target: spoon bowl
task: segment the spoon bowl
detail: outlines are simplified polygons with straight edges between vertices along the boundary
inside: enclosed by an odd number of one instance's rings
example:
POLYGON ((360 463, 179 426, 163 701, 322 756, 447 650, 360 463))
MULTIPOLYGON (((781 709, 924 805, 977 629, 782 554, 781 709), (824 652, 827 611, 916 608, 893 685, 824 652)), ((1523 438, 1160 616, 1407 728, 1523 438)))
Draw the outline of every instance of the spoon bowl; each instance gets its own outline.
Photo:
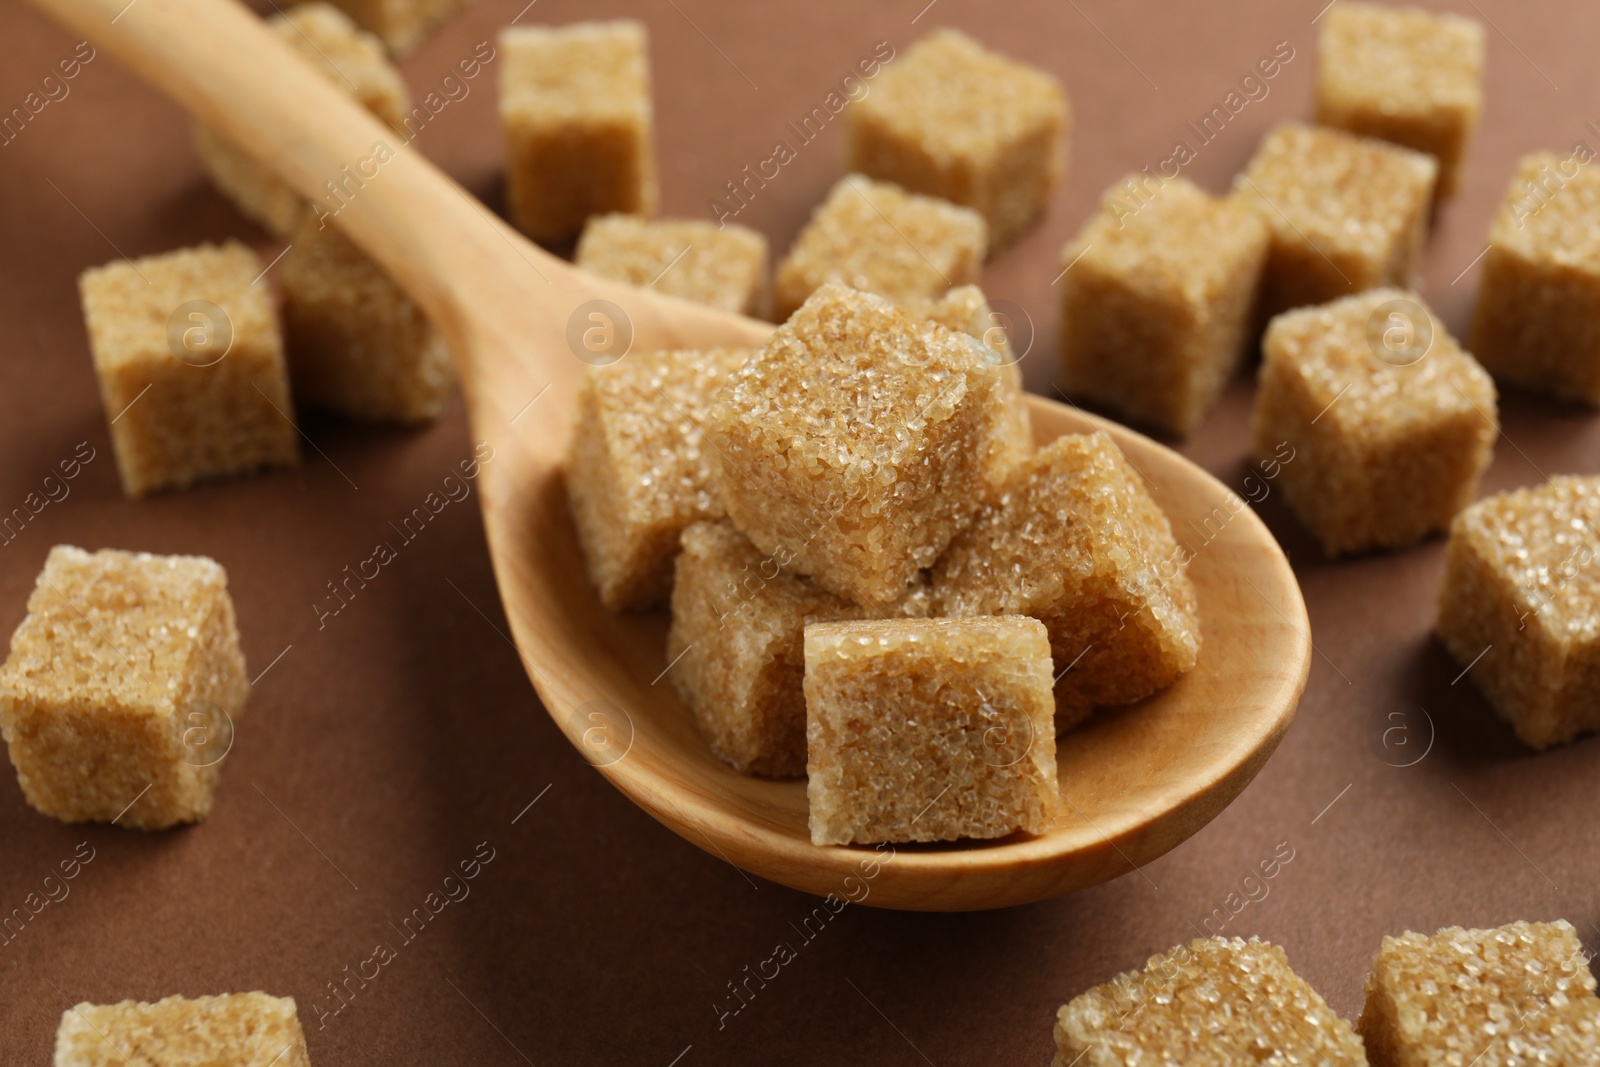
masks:
POLYGON ((1299 590, 1276 542, 1238 496, 1173 452, 1114 423, 1041 398, 1030 397, 1036 437, 1041 445, 1062 434, 1105 430, 1146 478, 1190 558, 1203 635, 1198 665, 1169 689, 1128 708, 1104 709, 1058 740, 1058 776, 1064 805, 1049 834, 937 845, 813 846, 809 840, 804 780, 775 781, 742 775, 713 756, 670 684, 665 612, 619 616, 603 609, 586 581, 557 463, 531 463, 515 471, 505 509, 486 504, 491 547, 512 632, 545 705, 572 743, 633 801, 692 843, 746 870, 805 891, 888 908, 948 911, 993 908, 1039 900, 1108 880, 1149 862, 1192 835, 1236 797, 1271 754, 1291 720, 1309 669, 1308 627, 1299 590))
POLYGON ((1309 670, 1309 623, 1294 576, 1271 534, 1236 494, 1176 453, 1118 425, 1038 397, 1029 398, 1037 440, 1103 428, 1118 443, 1173 523, 1197 591, 1203 638, 1198 666, 1173 686, 1130 708, 1105 710, 1058 742, 1062 813, 1048 834, 934 846, 821 847, 810 844, 804 781, 774 781, 740 775, 711 754, 665 675, 665 614, 617 615, 604 611, 586 580, 561 477, 574 399, 588 365, 656 348, 758 347, 773 327, 588 275, 529 243, 328 82, 233 0, 32 0, 279 172, 406 289, 440 329, 456 357, 475 441, 489 448, 478 480, 493 567, 513 642, 545 707, 570 741, 624 794, 686 840, 745 870, 804 891, 882 907, 924 910, 988 909, 1038 900, 1110 879, 1145 864, 1195 833, 1241 791, 1273 751, 1293 716, 1309 670), (351 194, 325 200, 327 184, 354 170, 370 176, 351 194))

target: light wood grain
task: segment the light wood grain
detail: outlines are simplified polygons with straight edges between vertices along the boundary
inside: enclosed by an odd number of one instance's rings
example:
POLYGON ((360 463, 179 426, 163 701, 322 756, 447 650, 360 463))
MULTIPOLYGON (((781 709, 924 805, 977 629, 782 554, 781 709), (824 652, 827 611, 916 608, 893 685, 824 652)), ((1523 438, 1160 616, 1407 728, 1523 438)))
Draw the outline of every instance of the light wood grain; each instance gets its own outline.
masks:
POLYGON ((936 910, 992 908, 1035 900, 1107 880, 1153 859, 1193 834, 1239 793, 1270 755, 1291 719, 1309 671, 1309 624, 1295 579, 1269 531, 1223 485, 1171 451, 1120 426, 1036 397, 1030 398, 1038 440, 1098 428, 1113 434, 1195 554, 1190 571, 1199 593, 1204 642, 1197 668, 1170 689, 1134 707, 1103 713, 1061 740, 1059 761, 1064 810, 1050 834, 944 847, 848 848, 810 845, 803 783, 742 777, 712 756, 664 679, 665 617, 612 615, 601 608, 584 575, 560 477, 574 394, 586 366, 566 342, 567 322, 581 303, 602 297, 625 309, 637 349, 760 344, 772 327, 586 275, 530 244, 329 84, 232 0, 34 0, 38 6, 121 60, 206 122, 233 137, 309 196, 386 146, 395 152, 341 209, 336 222, 421 304, 441 329, 458 359, 475 437, 495 449, 479 481, 489 547, 512 636, 546 708, 573 744, 620 790, 684 839, 747 870, 797 888, 885 907, 936 910))

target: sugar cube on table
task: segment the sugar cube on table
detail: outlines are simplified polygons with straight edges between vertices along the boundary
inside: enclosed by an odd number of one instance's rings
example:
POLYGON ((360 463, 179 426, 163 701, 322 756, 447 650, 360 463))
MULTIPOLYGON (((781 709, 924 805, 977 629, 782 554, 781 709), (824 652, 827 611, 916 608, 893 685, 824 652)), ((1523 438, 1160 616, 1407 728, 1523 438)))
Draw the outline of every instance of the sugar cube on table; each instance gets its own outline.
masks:
POLYGON ((811 622, 805 626, 804 649, 809 825, 814 845, 1002 837, 1018 830, 1039 834, 1051 829, 1058 808, 1050 646, 1043 624, 1017 615, 981 618, 811 622))
POLYGON ((511 220, 528 236, 543 243, 560 243, 578 237, 589 217, 614 212, 652 215, 658 198, 646 29, 641 22, 619 20, 608 22, 584 22, 561 27, 511 27, 500 32, 500 115, 506 142, 506 200, 511 220))
POLYGON ((1600 237, 1592 221, 1600 215, 1600 177, 1587 159, 1541 152, 1522 159, 1492 225, 1469 340, 1475 356, 1501 382, 1600 407, 1600 237))
POLYGON ((467 4, 470 0, 330 0, 363 26, 380 37, 395 56, 403 58, 414 50, 443 22, 467 4))
POLYGON ((28 602, 27 615, 12 636, 9 656, 0 671, 0 727, 26 800, 36 810, 66 822, 109 822, 147 830, 202 820, 210 811, 222 760, 231 744, 232 723, 243 711, 249 687, 224 569, 209 558, 53 547, 28 602))
POLYGON ((257 282, 266 266, 244 245, 231 241, 221 247, 206 245, 87 270, 78 281, 91 350, 123 489, 132 498, 160 489, 185 487, 196 481, 299 463, 298 439, 278 321, 268 289, 257 282))
POLYGON ((959 617, 1010 614, 1028 615, 1045 623, 1060 682, 1061 729, 1071 725, 1093 705, 1130 703, 1169 685, 1196 663, 1201 642, 1197 603, 1168 521, 1108 435, 1096 434, 1059 436, 1010 473, 999 493, 952 542, 931 571, 935 614, 959 617))
POLYGON ((973 208, 985 217, 993 246, 1005 244, 1040 214, 1065 171, 1069 116, 1068 100, 1058 81, 1049 74, 992 51, 957 30, 942 29, 929 34, 881 72, 870 92, 847 109, 848 167, 870 177, 896 183, 906 189, 973 208))
MULTIPOLYGON (((404 121, 411 106, 408 89, 377 39, 357 27, 343 12, 325 2, 300 4, 267 20, 269 27, 340 90, 346 92, 397 133, 404 133, 404 121)), ((277 236, 287 237, 311 211, 308 204, 273 172, 238 145, 200 122, 193 127, 196 149, 214 185, 244 214, 277 236)))
POLYGON ((283 325, 293 393, 299 403, 360 419, 418 424, 435 418, 454 391, 456 378, 448 349, 419 307, 379 267, 333 227, 308 216, 295 232, 277 270, 283 299, 283 325))
MULTIPOLYGON (((1001 382, 1007 405, 1006 446, 1013 463, 1022 461, 1035 449, 1030 415, 1019 365, 1027 350, 1019 353, 1011 342, 1011 334, 1020 327, 1008 314, 992 306, 982 290, 976 285, 963 285, 952 289, 938 299, 912 298, 902 301, 902 307, 914 318, 931 321, 957 332, 963 332, 981 341, 1001 370, 1001 382)), ((1031 345, 1031 335, 1024 339, 1031 345)))
POLYGON ((63 1012, 56 1039, 53 1067, 179 1067, 240 1064, 267 1067, 309 1067, 310 1062, 294 999, 257 992, 191 998, 171 996, 151 1004, 128 1000, 112 1005, 81 1003, 63 1012))
POLYGON ((887 300, 831 282, 817 291, 755 356, 730 376, 707 417, 706 430, 716 457, 716 483, 730 519, 766 554, 786 553, 793 571, 811 576, 824 589, 859 603, 879 606, 899 599, 920 570, 931 565, 978 507, 997 487, 1012 459, 1005 443, 1009 413, 999 369, 976 339, 909 316, 887 300))
POLYGON ((823 284, 833 281, 900 301, 917 298, 936 299, 952 287, 977 283, 987 247, 987 227, 978 213, 932 197, 910 193, 894 185, 851 174, 838 181, 812 216, 777 269, 774 286, 775 318, 783 322, 823 284))
POLYGON ((647 220, 637 216, 613 213, 589 219, 574 253, 576 265, 599 275, 733 312, 765 319, 770 313, 771 299, 766 238, 754 230, 731 224, 721 226, 696 220, 647 220))
POLYGON ((1415 8, 1345 1, 1330 7, 1320 18, 1316 111, 1317 123, 1396 144, 1435 156, 1440 165, 1437 196, 1450 197, 1459 187, 1463 163, 1482 109, 1485 36, 1483 25, 1474 19, 1451 14, 1436 14, 1415 8))
POLYGON ((712 446, 703 438, 703 426, 713 400, 729 375, 753 355, 746 349, 633 353, 616 363, 590 369, 580 389, 566 474, 567 490, 586 564, 603 603, 613 610, 642 609, 663 601, 671 589, 673 561, 682 531, 695 521, 721 518, 725 509, 714 479, 712 446))
POLYGON ((880 609, 867 609, 827 592, 785 568, 785 558, 762 554, 730 523, 698 522, 683 531, 672 588, 672 620, 666 655, 675 688, 693 712, 714 753, 740 771, 774 777, 796 776, 805 774, 804 628, 808 622, 883 617, 927 617, 930 605, 925 584, 916 584, 902 600, 880 609))
POLYGON ((1366 1067, 1368 1059, 1352 1026, 1332 1010, 1318 993, 1292 970, 1281 947, 1255 939, 1198 939, 1149 958, 1143 971, 1129 971, 1074 998, 1059 1010, 1054 1032, 1057 1049, 1053 1067, 1141 1067, 1170 1064, 1186 1067, 1235 1067, 1240 1064, 1305 1064, 1320 1067, 1366 1067))
POLYGON ((1557 476, 1544 485, 1499 494, 1467 507, 1452 523, 1436 628, 1441 640, 1494 709, 1528 745, 1540 750, 1600 727, 1600 477, 1557 476))
POLYGON ((1385 937, 1366 981, 1365 1002, 1358 1024, 1372 1067, 1446 1067, 1457 1063, 1479 1067, 1514 1067, 1525 1064, 1582 1065, 1600 1063, 1600 1000, 1583 946, 1569 922, 1548 923, 1515 922, 1493 929, 1446 928, 1431 936, 1409 932, 1400 937, 1385 937))
POLYGON ((1337 130, 1286 123, 1267 133, 1245 171, 1236 178, 1236 193, 1259 209, 1271 228, 1272 238, 1262 278, 1260 309, 1266 316, 1300 306, 1318 304, 1374 287, 1407 284, 1425 237, 1438 164, 1432 156, 1337 130))
POLYGON ((1488 465, 1498 430, 1496 395, 1490 376, 1450 337, 1443 324, 1415 294, 1396 289, 1378 289, 1277 316, 1266 331, 1253 423, 1254 453, 1262 462, 1290 451, 1278 477, 1286 502, 1330 556, 1407 545, 1442 530, 1475 496, 1480 475, 1488 465))
POLYGON ((1246 352, 1255 296, 1270 240, 1266 219, 1240 198, 1214 199, 1181 177, 1154 184, 1138 173, 1107 189, 1098 211, 1062 253, 1061 385, 1069 395, 1103 405, 1136 422, 1178 436, 1192 432, 1207 415, 1246 352))

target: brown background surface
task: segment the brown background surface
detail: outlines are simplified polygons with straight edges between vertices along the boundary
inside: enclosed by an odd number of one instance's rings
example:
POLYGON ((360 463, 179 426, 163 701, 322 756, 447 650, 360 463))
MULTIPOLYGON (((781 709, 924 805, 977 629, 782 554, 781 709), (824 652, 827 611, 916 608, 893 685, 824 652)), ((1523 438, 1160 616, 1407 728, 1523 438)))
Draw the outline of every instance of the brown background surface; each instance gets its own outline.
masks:
MULTIPOLYGON (((302 469, 130 503, 120 496, 73 285, 84 267, 234 234, 276 252, 204 184, 180 112, 101 55, 0 156, 0 511, 10 511, 85 440, 98 458, 0 553, 0 632, 9 633, 52 543, 210 554, 227 566, 252 675, 279 659, 256 685, 209 822, 162 835, 59 825, 28 810, 10 773, 0 774, 0 911, 10 912, 85 840, 96 859, 0 953, 0 1063, 47 1063, 59 1014, 71 1003, 256 989, 297 997, 315 1063, 1046 1063, 1058 1004, 1193 933, 1283 841, 1295 857, 1222 932, 1275 939, 1338 1010, 1354 1016, 1367 963, 1385 932, 1565 916, 1600 947, 1593 795, 1600 749, 1593 739, 1537 757, 1517 745, 1429 636, 1443 545, 1329 565, 1272 497, 1260 508, 1293 560, 1306 593, 1318 652, 1298 718, 1275 758, 1235 804, 1193 839, 1140 872, 1053 902, 995 913, 939 916, 849 908, 808 944, 794 930, 815 900, 745 875, 662 829, 603 782, 546 718, 507 643, 475 505, 453 505, 321 631, 311 607, 343 566, 362 558, 385 523, 409 511, 471 450, 459 401, 437 425, 411 433, 307 420, 311 448, 302 469), (322 1028, 314 1007, 397 923, 485 840, 496 854, 471 886, 322 1028), (713 1006, 783 939, 799 956, 720 1028, 713 1006)), ((757 161, 881 39, 902 50, 930 27, 954 24, 1063 78, 1075 106, 1071 174, 1044 222, 988 265, 986 288, 1030 312, 1039 336, 1025 365, 1031 389, 1052 391, 1057 254, 1111 179, 1161 159, 1276 41, 1289 40, 1296 57, 1185 172, 1220 191, 1272 121, 1309 114, 1318 0, 1178 5, 1091 0, 984 5, 961 0, 717 5, 704 0, 537 1, 522 22, 631 14, 651 27, 665 213, 706 217, 724 182, 757 161)), ((1467 0, 1459 9, 1490 19, 1487 111, 1461 196, 1445 208, 1427 248, 1421 289, 1458 334, 1466 324, 1488 221, 1519 154, 1595 140, 1594 5, 1467 0)), ((1600 425, 1585 411, 1511 394, 1486 492, 1600 468, 1600 425)), ((418 148, 498 209, 500 159, 491 68, 417 138, 418 148)), ((738 216, 783 249, 839 171, 843 138, 835 123, 738 216)), ((0 3, 0 110, 10 111, 71 48, 74 40, 13 0, 0 3)), ((520 10, 525 0, 481 0, 403 65, 418 96, 520 10)), ((1237 488, 1244 478, 1251 385, 1242 378, 1185 452, 1237 488)))

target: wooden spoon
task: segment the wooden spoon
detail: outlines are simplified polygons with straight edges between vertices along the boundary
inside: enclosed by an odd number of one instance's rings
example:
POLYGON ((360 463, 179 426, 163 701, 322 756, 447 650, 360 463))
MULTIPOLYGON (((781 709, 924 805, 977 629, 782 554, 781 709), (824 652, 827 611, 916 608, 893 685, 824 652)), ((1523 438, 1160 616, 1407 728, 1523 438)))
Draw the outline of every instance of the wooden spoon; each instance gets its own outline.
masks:
POLYGON ((560 476, 574 398, 594 345, 613 349, 631 328, 631 349, 760 345, 772 327, 594 277, 540 250, 501 221, 311 68, 246 9, 231 0, 33 0, 40 8, 112 54, 328 208, 343 231, 397 279, 439 326, 457 359, 475 439, 495 449, 480 477, 480 495, 492 561, 515 645, 548 712, 574 745, 632 800, 690 842, 742 868, 799 889, 883 907, 931 910, 987 909, 1037 900, 1113 878, 1162 854, 1196 832, 1239 793, 1271 754, 1291 720, 1309 670, 1309 623, 1293 573, 1267 529, 1233 492, 1177 454, 1119 425, 1031 396, 1035 433, 1042 443, 1065 433, 1105 429, 1142 473, 1194 557, 1189 570, 1199 593, 1204 639, 1198 667, 1170 689, 1132 708, 1103 712, 1061 741, 1058 761, 1064 810, 1051 833, 945 846, 815 847, 808 841, 805 785, 740 776, 712 756, 663 675, 666 620, 662 615, 616 616, 602 609, 585 578, 560 476), (622 308, 591 314, 594 299, 622 308))

